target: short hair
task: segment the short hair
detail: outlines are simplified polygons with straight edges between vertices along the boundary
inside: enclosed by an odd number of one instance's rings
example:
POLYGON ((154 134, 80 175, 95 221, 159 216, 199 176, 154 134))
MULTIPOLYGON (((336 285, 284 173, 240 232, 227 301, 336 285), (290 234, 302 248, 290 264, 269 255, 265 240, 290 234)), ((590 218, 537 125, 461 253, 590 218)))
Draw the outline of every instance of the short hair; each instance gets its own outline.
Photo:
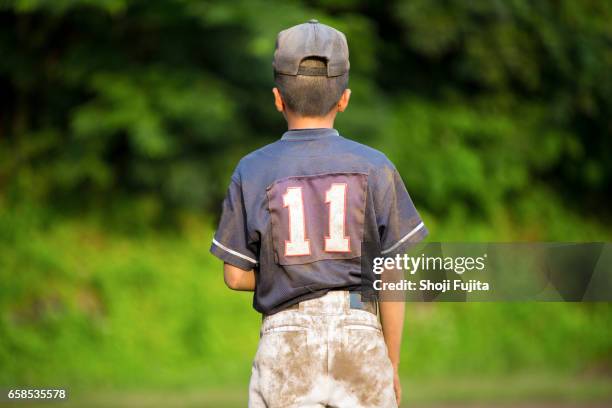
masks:
MULTIPOLYGON (((343 92, 347 89, 349 76, 348 73, 338 76, 333 77, 321 76, 295 75, 286 75, 275 72, 274 77, 275 83, 287 107, 293 112, 301 116, 309 117, 318 116, 324 116, 330 112, 340 99, 343 92)), ((326 69, 326 60, 321 58, 313 57, 309 57, 302 60, 300 64, 300 68, 322 68, 326 69)))

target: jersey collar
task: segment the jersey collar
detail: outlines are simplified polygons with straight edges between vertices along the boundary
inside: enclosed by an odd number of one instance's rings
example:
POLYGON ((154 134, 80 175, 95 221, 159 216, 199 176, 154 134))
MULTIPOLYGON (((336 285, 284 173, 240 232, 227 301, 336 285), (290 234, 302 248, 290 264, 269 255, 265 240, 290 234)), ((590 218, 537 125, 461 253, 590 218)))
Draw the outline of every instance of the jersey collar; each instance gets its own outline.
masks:
POLYGON ((312 140, 324 138, 332 136, 339 136, 338 130, 331 128, 309 128, 307 129, 298 129, 290 130, 286 132, 282 135, 281 140, 312 140))

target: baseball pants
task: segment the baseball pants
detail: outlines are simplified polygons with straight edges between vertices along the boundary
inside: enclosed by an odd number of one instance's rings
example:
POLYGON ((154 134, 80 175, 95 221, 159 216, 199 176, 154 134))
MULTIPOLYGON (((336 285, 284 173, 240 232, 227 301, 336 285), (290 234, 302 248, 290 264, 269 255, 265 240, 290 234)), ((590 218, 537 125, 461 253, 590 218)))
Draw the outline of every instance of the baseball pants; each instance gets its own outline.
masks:
POLYGON ((322 297, 301 302, 297 308, 286 310, 264 317, 261 329, 259 346, 253 363, 249 392, 249 408, 367 408, 397 408, 393 385, 393 369, 389 359, 380 324, 376 315, 367 311, 350 308, 349 291, 332 291, 322 297))

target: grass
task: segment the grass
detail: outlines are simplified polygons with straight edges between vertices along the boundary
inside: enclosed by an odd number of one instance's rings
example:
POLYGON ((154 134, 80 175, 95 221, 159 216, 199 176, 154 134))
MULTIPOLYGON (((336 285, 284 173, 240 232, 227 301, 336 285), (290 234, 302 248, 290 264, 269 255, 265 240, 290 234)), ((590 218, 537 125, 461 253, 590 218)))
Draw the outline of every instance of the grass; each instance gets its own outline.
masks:
MULTIPOLYGON (((404 396, 403 407, 497 406, 518 407, 527 405, 531 407, 546 406, 571 407, 605 405, 612 403, 612 378, 576 378, 535 375, 522 375, 507 377, 473 379, 475 378, 443 379, 423 381, 403 379, 404 396)), ((114 407, 147 408, 164 407, 237 408, 247 406, 247 384, 232 387, 220 387, 208 389, 168 390, 148 390, 79 392, 71 396, 67 402, 61 405, 66 408, 81 407, 99 408, 114 407)), ((49 403, 21 403, 17 406, 26 408, 43 407, 49 403)))
MULTIPOLYGON (((81 406, 175 406, 243 406, 251 362, 257 346, 260 316, 252 310, 250 294, 227 291, 221 277, 221 263, 207 253, 212 231, 200 220, 188 219, 180 233, 145 233, 128 235, 110 232, 91 223, 66 220, 45 226, 31 226, 23 219, 0 219, 0 292, 0 384, 13 387, 64 386, 74 391, 74 401, 81 406)), ((611 304, 529 303, 408 304, 401 368, 409 404, 459 403, 466 401, 528 400, 579 401, 609 399, 612 346, 611 304)))

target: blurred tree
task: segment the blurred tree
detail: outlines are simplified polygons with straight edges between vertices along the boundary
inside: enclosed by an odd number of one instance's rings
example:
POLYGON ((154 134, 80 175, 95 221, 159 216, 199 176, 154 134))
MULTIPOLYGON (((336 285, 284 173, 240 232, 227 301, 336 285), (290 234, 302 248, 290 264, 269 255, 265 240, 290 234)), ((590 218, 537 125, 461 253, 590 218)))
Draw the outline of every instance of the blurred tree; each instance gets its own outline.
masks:
POLYGON ((285 125, 271 105, 271 57, 277 31, 314 17, 347 33, 351 50, 353 99, 351 109, 337 120, 342 133, 386 151, 400 170, 422 210, 443 222, 459 215, 466 219, 494 220, 504 213, 541 215, 543 196, 554 207, 609 217, 606 199, 612 192, 612 13, 612 6, 607 1, 513 1, 465 2, 457 0, 268 2, 264 1, 112 0, 4 0, 0 4, 0 196, 9 206, 29 201, 65 212, 108 211, 122 218, 142 217, 145 224, 185 209, 216 211, 230 172, 241 155, 278 137, 285 125))

